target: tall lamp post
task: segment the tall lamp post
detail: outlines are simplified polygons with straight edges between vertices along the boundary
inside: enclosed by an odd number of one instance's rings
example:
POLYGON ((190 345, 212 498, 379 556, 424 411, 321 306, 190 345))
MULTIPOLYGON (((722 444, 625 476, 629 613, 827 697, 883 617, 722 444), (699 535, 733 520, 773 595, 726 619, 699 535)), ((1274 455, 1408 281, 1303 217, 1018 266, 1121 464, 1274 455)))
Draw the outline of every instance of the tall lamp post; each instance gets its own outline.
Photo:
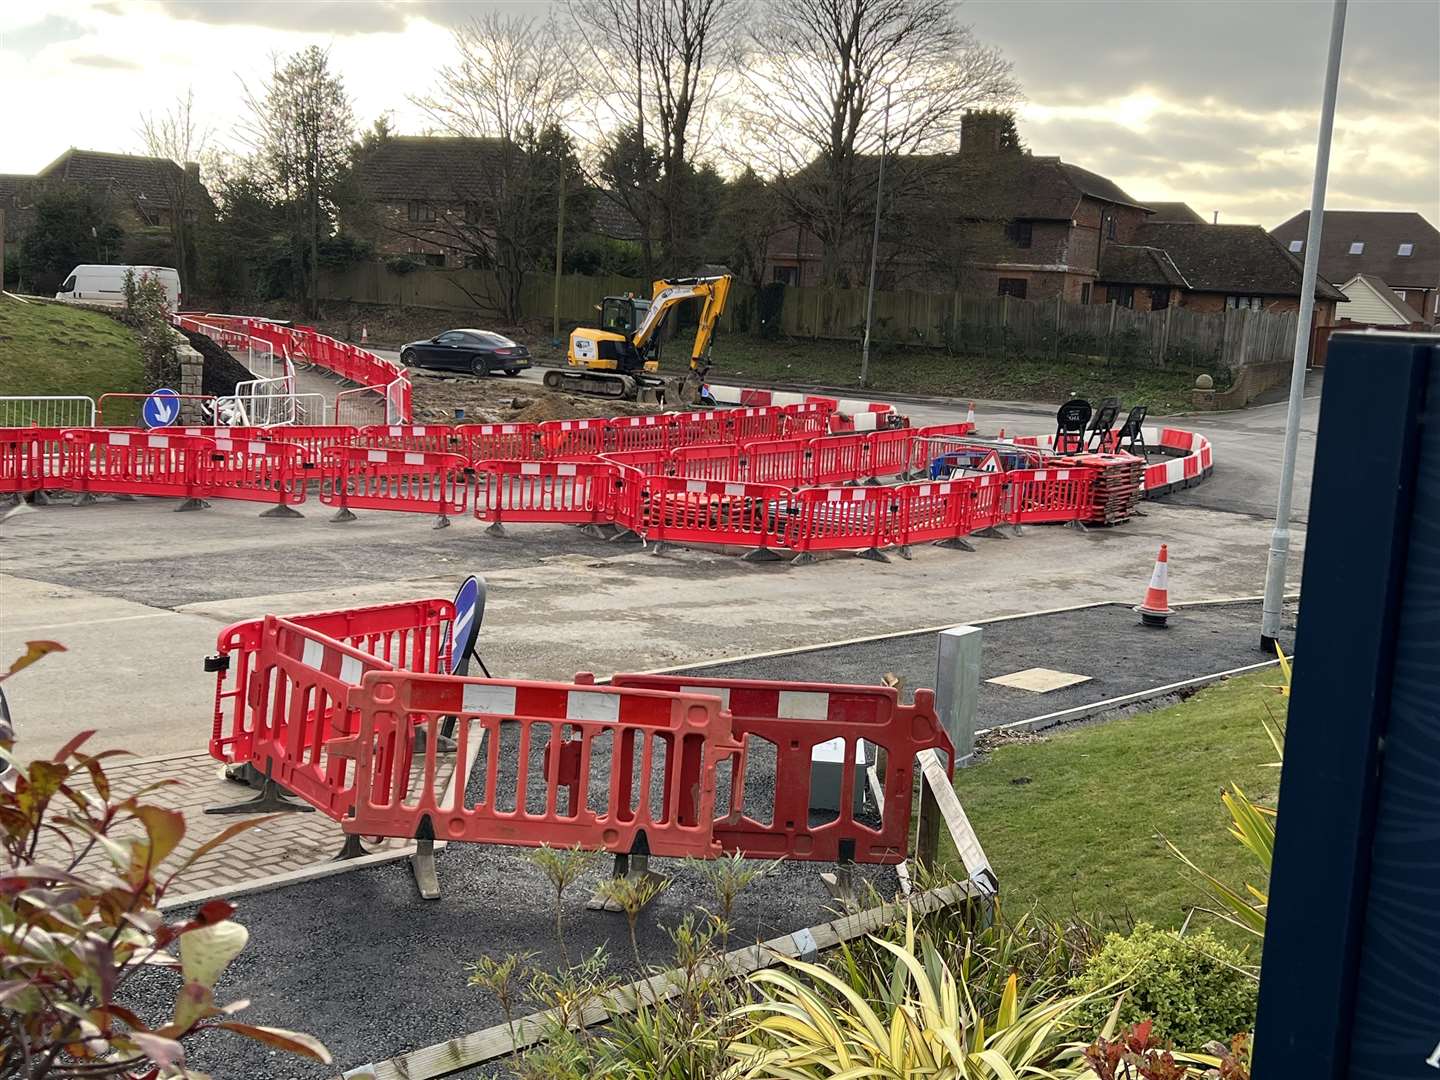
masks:
POLYGON ((888 125, 890 106, 890 90, 887 85, 881 150, 877 179, 876 207, 872 240, 872 248, 867 295, 865 329, 862 350, 862 359, 859 383, 862 388, 867 385, 877 261, 883 191, 885 159, 888 151, 888 125))
POLYGON ((1262 613, 1261 649, 1272 653, 1276 651, 1281 627, 1289 545, 1294 476, 1307 359, 1309 350, 1327 178, 1347 5, 1347 0, 1334 0, 1308 225, 1300 301, 1295 340, 1276 521, 1271 537, 1262 613))

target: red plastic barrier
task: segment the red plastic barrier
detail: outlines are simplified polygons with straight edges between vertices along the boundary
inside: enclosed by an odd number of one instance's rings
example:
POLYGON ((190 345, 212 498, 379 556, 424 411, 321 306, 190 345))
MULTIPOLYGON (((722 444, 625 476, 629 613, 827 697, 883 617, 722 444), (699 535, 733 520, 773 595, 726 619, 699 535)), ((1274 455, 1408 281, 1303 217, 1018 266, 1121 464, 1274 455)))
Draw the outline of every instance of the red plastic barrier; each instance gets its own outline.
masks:
POLYGON ((652 477, 647 485, 643 513, 634 530, 650 540, 727 545, 764 549, 793 547, 799 508, 794 495, 783 486, 685 479, 677 477, 652 477))
POLYGON ((674 443, 674 432, 677 425, 669 414, 623 416, 610 419, 607 443, 608 451, 615 452, 654 450, 668 451, 674 443))
POLYGON ((541 458, 540 437, 537 425, 529 423, 513 424, 470 424, 458 426, 455 430, 462 438, 466 447, 465 454, 471 461, 516 460, 529 460, 541 458))
POLYGON ((0 428, 0 493, 20 493, 41 490, 50 486, 60 487, 69 485, 64 470, 67 461, 62 451, 63 428, 19 427, 15 428, 0 428))
POLYGON ((735 739, 743 744, 742 775, 731 786, 731 816, 716 823, 715 833, 723 849, 751 857, 894 864, 906 858, 912 808, 914 758, 921 750, 940 749, 953 763, 953 748, 935 714, 933 691, 916 690, 914 705, 904 706, 893 688, 619 673, 612 678, 612 686, 716 695, 731 714, 735 739), (812 755, 816 745, 842 741, 844 766, 838 814, 834 820, 816 826, 810 823, 812 755), (853 798, 861 743, 887 751, 881 777, 885 811, 878 828, 854 819, 853 798), (743 779, 755 766, 763 741, 775 760, 774 784, 761 789, 769 798, 751 806, 743 779))
POLYGON ((964 480, 909 484, 900 489, 902 498, 901 525, 896 541, 900 546, 965 537, 973 531, 976 479, 968 478, 964 480))
POLYGON ((790 439, 760 441, 743 444, 740 450, 746 461, 744 477, 748 482, 781 484, 790 487, 797 487, 811 482, 813 454, 811 448, 814 440, 808 437, 790 439))
POLYGON ((431 513, 443 517, 466 510, 469 483, 466 473, 469 462, 461 455, 352 447, 331 447, 323 452, 320 502, 343 510, 372 509, 431 513))
POLYGON ((1096 473, 1093 468, 1058 468, 1014 470, 1004 476, 1009 492, 1009 511, 1007 520, 1016 524, 1078 520, 1089 515, 1096 473))
POLYGON ((623 853, 641 847, 658 856, 714 857, 721 850, 715 835, 717 763, 736 761, 741 750, 731 735, 730 719, 714 697, 559 683, 489 680, 383 672, 370 675, 352 700, 359 708, 358 734, 331 744, 331 753, 355 757, 357 780, 354 817, 342 823, 347 832, 363 835, 415 836, 427 822, 437 839, 529 846, 580 847, 623 853), (437 778, 436 734, 448 717, 458 717, 456 760, 465 761, 477 737, 483 782, 460 775, 448 803, 437 778), (412 723, 426 729, 424 758, 414 761, 412 723))
POLYGON ((497 522, 545 522, 579 524, 594 524, 606 520, 607 501, 617 468, 609 462, 505 461, 487 461, 474 464, 477 481, 474 515, 479 519, 497 522))
POLYGON ((903 531, 901 524, 902 489, 885 487, 847 487, 843 488, 806 488, 797 493, 800 509, 800 519, 796 527, 796 550, 805 553, 821 550, 860 549, 878 550, 897 542, 903 531))
POLYGON ((68 487, 81 492, 187 498, 202 498, 201 471, 205 456, 214 451, 214 443, 209 439, 191 436, 87 429, 67 429, 61 435, 62 468, 68 487))
POLYGON ((816 435, 825 434, 829 429, 829 416, 838 408, 838 402, 834 399, 818 399, 808 398, 805 404, 783 407, 783 420, 778 430, 784 437, 796 437, 808 434, 816 435))
MULTIPOLYGON (((431 673, 449 671, 448 626, 454 615, 453 603, 448 599, 436 598, 352 609, 290 616, 285 621, 312 633, 327 637, 404 670, 431 673)), ((255 619, 232 624, 218 634, 216 656, 207 662, 207 670, 216 670, 215 704, 209 752, 212 757, 227 764, 252 762, 256 710, 266 703, 258 664, 265 619, 255 619)))
POLYGON ((912 467, 910 455, 914 432, 909 429, 893 429, 875 432, 867 437, 868 455, 865 466, 869 477, 887 477, 903 475, 912 467))
POLYGON ((458 454, 468 457, 467 437, 459 428, 446 425, 372 425, 361 428, 352 444, 372 447, 438 453, 458 454))
POLYGON ((742 450, 730 444, 699 444, 675 448, 670 455, 670 474, 690 479, 713 480, 740 482, 745 479, 744 471, 747 461, 742 450))
POLYGON ((769 440, 781 437, 786 419, 785 407, 774 407, 768 406, 732 409, 722 414, 725 418, 730 432, 729 440, 738 444, 753 440, 769 440))
POLYGON ((206 498, 214 497, 289 505, 303 502, 306 497, 306 474, 303 448, 289 443, 251 439, 215 438, 213 452, 201 458, 199 482, 206 498))
POLYGON ((601 456, 601 460, 609 462, 617 466, 632 469, 644 475, 668 475, 671 470, 671 454, 663 449, 620 451, 607 453, 601 456))
POLYGON ((815 438, 809 444, 812 451, 811 466, 803 482, 816 485, 836 484, 858 479, 870 475, 869 462, 870 436, 857 434, 815 438))
POLYGON ((674 425, 671 444, 676 447, 706 444, 730 444, 733 440, 726 417, 728 412, 719 410, 671 414, 674 425))
POLYGON ((597 456, 606 450, 608 419, 548 421, 537 425, 543 457, 549 459, 577 459, 597 456))

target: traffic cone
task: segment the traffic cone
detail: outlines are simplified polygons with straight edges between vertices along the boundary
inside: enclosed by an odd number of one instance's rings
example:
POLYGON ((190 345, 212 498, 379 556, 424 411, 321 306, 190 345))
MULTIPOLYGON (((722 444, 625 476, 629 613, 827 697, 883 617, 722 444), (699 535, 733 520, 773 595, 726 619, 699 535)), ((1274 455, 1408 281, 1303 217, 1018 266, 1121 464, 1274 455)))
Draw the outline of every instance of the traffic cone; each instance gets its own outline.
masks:
POLYGON ((1142 625, 1164 629, 1167 625, 1167 618, 1175 612, 1169 607, 1168 592, 1168 546, 1162 543, 1143 603, 1133 609, 1142 616, 1142 625))
POLYGON ((368 343, 368 327, 362 324, 362 330, 360 342, 363 345, 368 343))
POLYGON ((1005 429, 1002 427, 1000 427, 997 436, 997 441, 1005 441, 1005 429))
POLYGON ((973 427, 975 423, 975 410, 973 400, 969 405, 965 421, 973 427))

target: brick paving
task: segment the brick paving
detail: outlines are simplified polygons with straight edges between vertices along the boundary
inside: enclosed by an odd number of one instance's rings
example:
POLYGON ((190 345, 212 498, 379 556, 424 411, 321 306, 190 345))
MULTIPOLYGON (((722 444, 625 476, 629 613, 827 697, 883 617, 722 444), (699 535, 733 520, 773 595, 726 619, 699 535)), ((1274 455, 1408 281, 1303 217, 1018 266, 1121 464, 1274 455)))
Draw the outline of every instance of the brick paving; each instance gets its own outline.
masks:
MULTIPOLYGON (((338 823, 318 811, 311 813, 288 813, 243 832, 200 859, 176 878, 167 893, 167 902, 188 894, 219 888, 236 888, 267 877, 329 863, 339 852, 346 836, 338 823)), ((168 863, 174 867, 204 843, 244 817, 232 815, 205 815, 205 807, 238 803, 258 793, 244 785, 224 780, 221 763, 203 753, 128 763, 121 759, 108 760, 106 771, 114 797, 123 798, 156 783, 164 785, 146 794, 143 801, 184 813, 187 832, 168 863)), ((399 851, 409 846, 408 840, 392 839, 379 842, 364 840, 367 852, 399 851)), ((78 870, 108 868, 108 860, 98 848, 83 859, 78 870)), ((442 790, 453 768, 453 757, 442 758, 439 784, 442 790)), ((46 859, 44 844, 39 859, 46 859)), ((62 852, 51 850, 57 860, 62 852)))

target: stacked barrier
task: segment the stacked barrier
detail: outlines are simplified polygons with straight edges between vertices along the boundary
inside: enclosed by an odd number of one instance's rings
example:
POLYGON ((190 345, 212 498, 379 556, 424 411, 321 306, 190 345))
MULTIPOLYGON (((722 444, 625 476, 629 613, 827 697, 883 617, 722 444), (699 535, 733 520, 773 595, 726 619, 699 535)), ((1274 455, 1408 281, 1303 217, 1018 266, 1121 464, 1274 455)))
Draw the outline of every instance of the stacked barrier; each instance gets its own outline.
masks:
POLYGON ((579 674, 573 683, 460 677, 447 674, 451 603, 437 599, 322 613, 250 620, 223 629, 206 669, 217 673, 210 754, 226 764, 248 764, 356 835, 428 838, 525 846, 547 845, 708 859, 730 852, 756 858, 894 864, 907 856, 915 755, 932 748, 944 752, 953 769, 953 749, 934 712, 933 692, 920 689, 906 706, 893 688, 631 674, 617 675, 606 688, 579 674), (816 746, 838 740, 845 746, 840 809, 830 821, 811 823, 811 759, 816 746), (857 766, 872 764, 884 790, 883 808, 861 818, 853 812, 857 766), (774 783, 750 781, 768 762, 763 743, 774 755, 774 783), (477 766, 452 770, 446 793, 441 756, 477 766))

